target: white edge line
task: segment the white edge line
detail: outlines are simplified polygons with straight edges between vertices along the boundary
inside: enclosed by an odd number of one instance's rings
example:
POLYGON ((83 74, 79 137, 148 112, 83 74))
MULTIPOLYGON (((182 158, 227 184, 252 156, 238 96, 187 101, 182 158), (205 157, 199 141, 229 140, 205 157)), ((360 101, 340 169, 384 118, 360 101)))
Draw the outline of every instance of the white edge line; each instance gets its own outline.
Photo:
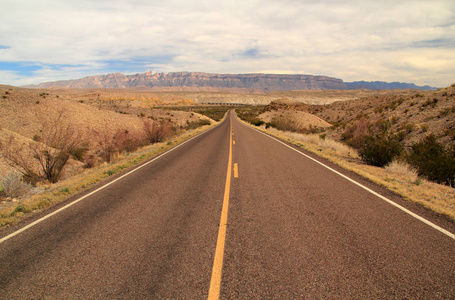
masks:
MULTIPOLYGON (((426 224, 455 240, 455 234, 452 233, 433 223, 400 205, 389 199, 374 191, 358 182, 339 172, 335 170, 321 162, 290 146, 278 139, 252 127, 248 127, 282 144, 287 147, 308 158, 331 171, 353 183, 374 195, 394 206, 406 213, 426 224)), ((246 125, 242 123, 245 127, 246 125)))
POLYGON ((174 150, 196 138, 214 129, 222 124, 224 122, 220 122, 219 124, 210 129, 200 133, 193 137, 172 148, 152 159, 146 162, 132 170, 121 176, 115 179, 93 191, 81 197, 66 205, 43 217, 35 221, 12 233, 0 239, 0 244, 9 239, 21 233, 34 226, 56 214, 68 208, 90 196, 100 191, 118 181, 142 168, 174 150))

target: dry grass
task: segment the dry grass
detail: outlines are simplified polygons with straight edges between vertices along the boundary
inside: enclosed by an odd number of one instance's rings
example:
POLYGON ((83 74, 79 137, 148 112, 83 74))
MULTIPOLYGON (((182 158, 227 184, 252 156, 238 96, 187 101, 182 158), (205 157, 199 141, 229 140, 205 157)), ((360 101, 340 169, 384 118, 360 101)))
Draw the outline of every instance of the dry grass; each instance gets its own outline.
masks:
POLYGON ((275 129, 269 129, 261 128, 261 130, 279 138, 285 140, 316 154, 338 165, 347 170, 352 171, 400 195, 405 199, 422 205, 455 221, 455 189, 447 186, 427 181, 417 176, 416 172, 407 165, 401 162, 393 162, 385 168, 382 168, 366 165, 358 158, 356 151, 338 142, 327 139, 323 140, 317 135, 304 135, 295 133, 279 131, 275 129))
POLYGON ((281 135, 290 138, 295 141, 302 142, 305 144, 310 144, 318 147, 318 149, 324 149, 331 150, 338 155, 344 157, 350 157, 359 158, 356 150, 340 142, 330 139, 326 138, 322 138, 319 134, 303 134, 291 132, 285 132, 277 130, 273 128, 271 128, 267 131, 276 135, 281 135))
POLYGON ((393 160, 389 165, 385 167, 385 170, 389 173, 394 176, 398 176, 402 177, 407 181, 416 181, 418 177, 418 172, 414 169, 408 164, 404 162, 396 160, 393 160))
POLYGON ((116 161, 96 168, 90 169, 83 173, 59 182, 55 184, 48 184, 40 186, 43 192, 21 200, 17 203, 11 202, 3 202, 0 206, 0 227, 7 226, 18 222, 32 213, 42 210, 66 199, 116 174, 154 157, 179 144, 217 125, 213 124, 197 128, 198 129, 186 131, 170 140, 162 143, 158 143, 147 146, 140 149, 136 152, 120 158, 116 161))

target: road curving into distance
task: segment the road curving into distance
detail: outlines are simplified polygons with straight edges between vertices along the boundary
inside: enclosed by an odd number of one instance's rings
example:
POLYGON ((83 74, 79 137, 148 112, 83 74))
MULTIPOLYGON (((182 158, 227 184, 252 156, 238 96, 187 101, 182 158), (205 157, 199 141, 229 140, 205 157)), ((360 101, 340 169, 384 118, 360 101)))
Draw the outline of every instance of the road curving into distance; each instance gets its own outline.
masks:
MULTIPOLYGON (((32 226, 13 236, 10 229, 0 232, 0 294, 2 299, 56 298, 61 299, 127 298, 146 299, 336 299, 455 298, 455 253, 454 224, 415 205, 407 203, 392 193, 318 158, 321 162, 353 179, 355 184, 304 155, 315 156, 283 144, 239 122, 231 111, 229 117, 217 127, 195 138, 46 219, 37 222, 32 226), (367 190, 363 186, 425 217, 425 223, 367 190)), ((83 195, 78 195, 61 206, 79 200, 83 195)), ((13 228, 18 231, 24 224, 13 228)))

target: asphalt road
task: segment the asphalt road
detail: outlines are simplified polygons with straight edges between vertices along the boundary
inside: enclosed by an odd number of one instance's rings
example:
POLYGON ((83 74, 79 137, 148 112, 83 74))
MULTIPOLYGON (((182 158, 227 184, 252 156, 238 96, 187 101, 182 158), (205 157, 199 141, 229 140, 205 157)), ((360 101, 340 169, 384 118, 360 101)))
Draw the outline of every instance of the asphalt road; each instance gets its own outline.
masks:
MULTIPOLYGON (((294 150, 242 124, 231 115, 224 123, 177 148, 86 198, 10 238, 9 234, 45 215, 41 214, 23 224, 0 232, 0 238, 8 237, 0 243, 0 299, 207 299, 210 289, 212 298, 233 299, 455 299, 455 239, 428 225, 294 150), (222 264, 217 267, 215 256, 220 257, 222 264), (217 275, 222 279, 217 289, 217 275), (226 213, 227 223, 220 217, 226 213)), ((384 189, 327 163, 331 167, 455 234, 454 224, 415 205, 406 202, 384 189)), ((83 195, 79 195, 58 206, 63 206, 83 195)))

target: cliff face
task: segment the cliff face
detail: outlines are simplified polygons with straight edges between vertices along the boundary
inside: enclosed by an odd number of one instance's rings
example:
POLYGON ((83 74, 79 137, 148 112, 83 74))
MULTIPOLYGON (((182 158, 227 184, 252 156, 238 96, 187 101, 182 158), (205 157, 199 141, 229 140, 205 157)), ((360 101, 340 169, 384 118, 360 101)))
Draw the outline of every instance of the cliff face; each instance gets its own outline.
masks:
POLYGON ((189 72, 157 73, 147 72, 147 73, 128 75, 117 73, 105 75, 92 76, 80 79, 43 83, 32 87, 43 88, 120 88, 143 87, 194 87, 227 88, 246 89, 266 91, 307 90, 346 89, 346 85, 339 79, 323 76, 301 75, 256 74, 216 74, 189 72))
POLYGON ((307 90, 330 90, 363 89, 377 90, 384 89, 434 89, 428 86, 422 87, 406 83, 367 82, 363 81, 355 82, 344 82, 340 79, 324 76, 302 75, 260 74, 217 74, 190 72, 158 73, 147 72, 142 74, 126 75, 119 73, 86 77, 81 79, 52 82, 43 83, 38 85, 25 86, 33 88, 133 88, 137 87, 141 88, 196 88, 199 90, 232 89, 243 90, 243 89, 267 92, 272 91, 307 90))

